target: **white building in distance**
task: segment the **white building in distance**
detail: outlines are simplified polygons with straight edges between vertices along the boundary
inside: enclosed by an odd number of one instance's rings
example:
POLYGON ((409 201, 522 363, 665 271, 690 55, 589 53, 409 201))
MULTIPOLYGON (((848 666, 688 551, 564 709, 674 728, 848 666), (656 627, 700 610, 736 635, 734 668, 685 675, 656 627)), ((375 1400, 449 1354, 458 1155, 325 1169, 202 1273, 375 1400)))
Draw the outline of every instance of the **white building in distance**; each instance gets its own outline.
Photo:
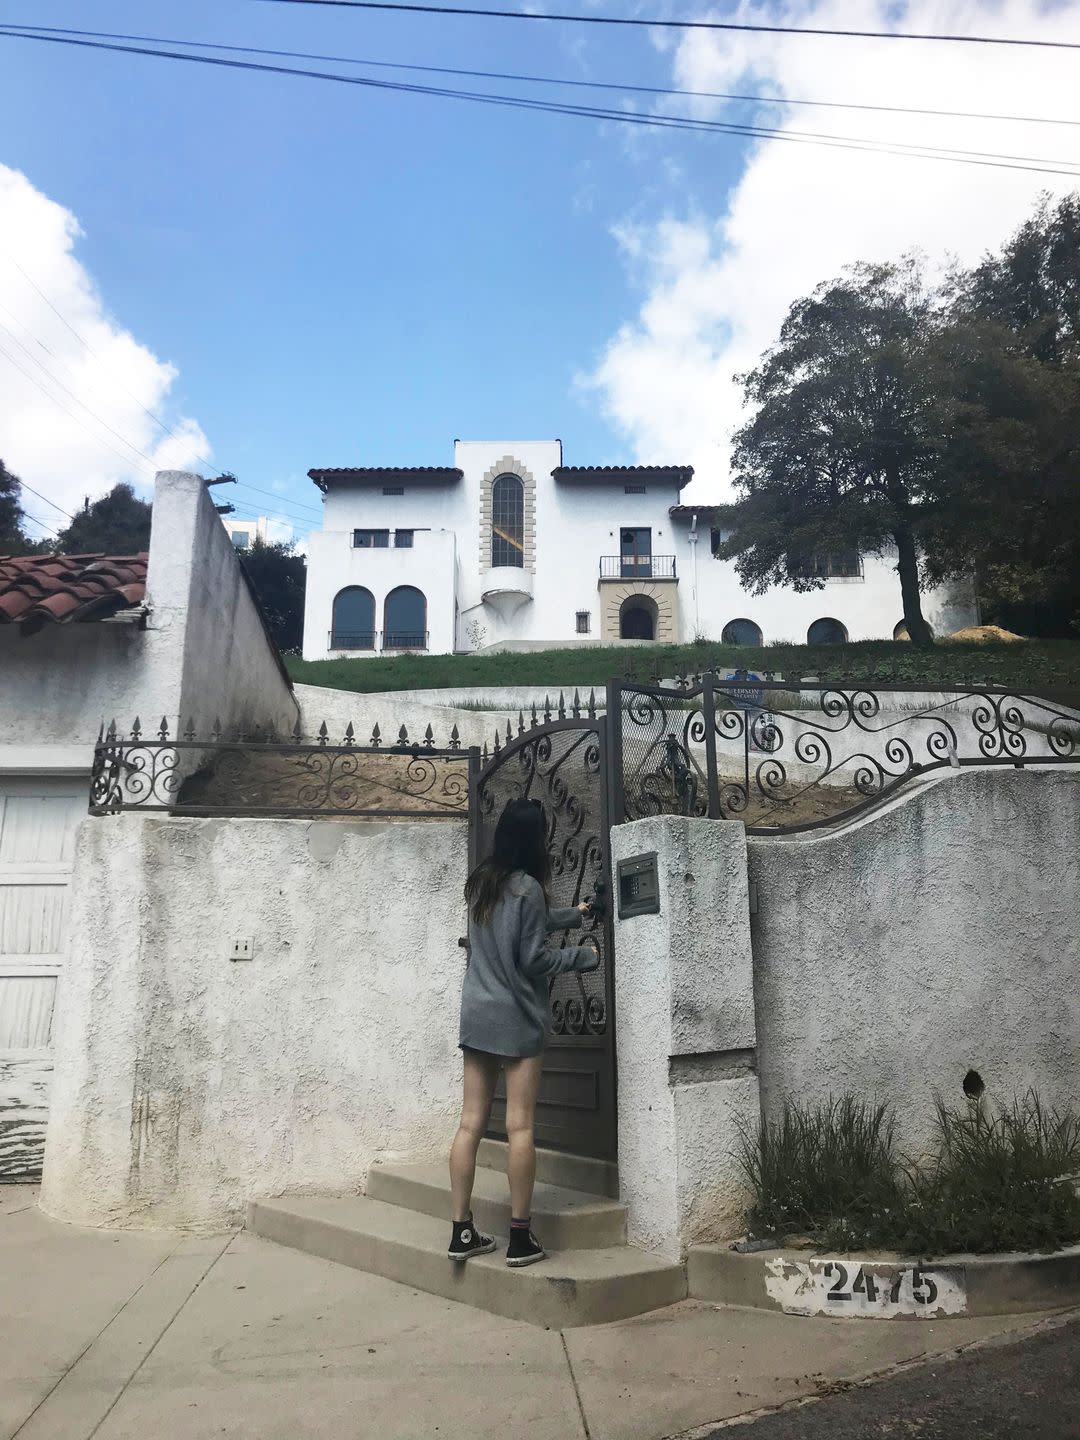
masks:
MULTIPOLYGON (((733 562, 714 559, 716 506, 679 502, 693 472, 690 466, 565 466, 559 440, 543 441, 456 441, 453 466, 334 468, 308 471, 325 498, 323 528, 309 537, 303 658, 309 659, 422 651, 444 653, 629 641, 686 642, 701 638, 728 643, 810 642, 892 638, 902 620, 901 592, 893 555, 819 555, 813 562, 826 581, 823 589, 800 593, 779 587, 759 597, 741 587, 733 562)), ((972 604, 933 592, 924 597, 924 612, 939 635, 975 622, 972 604)))

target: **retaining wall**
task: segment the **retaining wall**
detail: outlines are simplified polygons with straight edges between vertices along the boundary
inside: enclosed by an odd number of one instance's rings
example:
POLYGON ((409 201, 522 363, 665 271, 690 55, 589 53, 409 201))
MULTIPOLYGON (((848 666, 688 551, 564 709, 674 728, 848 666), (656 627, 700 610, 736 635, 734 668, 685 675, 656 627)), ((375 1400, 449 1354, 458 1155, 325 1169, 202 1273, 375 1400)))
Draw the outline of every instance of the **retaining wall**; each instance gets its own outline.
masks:
POLYGON ((253 1195, 360 1191, 375 1157, 431 1156, 447 1148, 461 1107, 457 1017, 464 952, 456 946, 464 925, 465 824, 178 819, 126 814, 83 822, 78 838, 68 968, 61 994, 42 1204, 55 1217, 91 1225, 206 1226, 240 1223, 253 1195), (251 961, 231 961, 232 940, 245 936, 254 943, 251 961))

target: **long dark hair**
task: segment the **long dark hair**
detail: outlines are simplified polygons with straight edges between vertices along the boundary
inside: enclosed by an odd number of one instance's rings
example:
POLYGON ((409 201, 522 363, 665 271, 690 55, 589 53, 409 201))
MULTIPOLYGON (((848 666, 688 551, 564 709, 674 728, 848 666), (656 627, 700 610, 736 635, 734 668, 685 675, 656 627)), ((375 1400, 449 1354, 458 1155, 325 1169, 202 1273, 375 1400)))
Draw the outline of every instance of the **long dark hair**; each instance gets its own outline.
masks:
POLYGON ((507 802, 497 823, 491 855, 479 863, 468 877, 464 894, 475 924, 487 924, 510 874, 522 870, 538 881, 547 893, 550 879, 550 864, 546 842, 546 820, 541 802, 534 800, 516 798, 507 802))

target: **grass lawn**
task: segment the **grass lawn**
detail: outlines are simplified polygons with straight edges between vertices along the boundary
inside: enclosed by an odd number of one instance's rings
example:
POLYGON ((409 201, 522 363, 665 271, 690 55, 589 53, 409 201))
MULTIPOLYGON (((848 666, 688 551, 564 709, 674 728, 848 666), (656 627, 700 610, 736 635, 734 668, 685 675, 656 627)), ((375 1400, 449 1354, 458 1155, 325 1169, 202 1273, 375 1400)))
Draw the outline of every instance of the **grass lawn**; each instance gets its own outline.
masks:
POLYGON ((287 661, 289 672, 296 682, 358 692, 481 686, 602 687, 611 677, 691 674, 710 667, 725 671, 741 666, 758 673, 790 678, 811 675, 830 681, 861 680, 886 689, 890 683, 936 687, 983 685, 1059 691, 1080 688, 1080 641, 1059 640, 1004 643, 943 642, 924 652, 904 642, 878 641, 816 647, 782 644, 761 648, 706 645, 577 648, 481 655, 401 655, 396 657, 307 661, 291 656, 287 661))

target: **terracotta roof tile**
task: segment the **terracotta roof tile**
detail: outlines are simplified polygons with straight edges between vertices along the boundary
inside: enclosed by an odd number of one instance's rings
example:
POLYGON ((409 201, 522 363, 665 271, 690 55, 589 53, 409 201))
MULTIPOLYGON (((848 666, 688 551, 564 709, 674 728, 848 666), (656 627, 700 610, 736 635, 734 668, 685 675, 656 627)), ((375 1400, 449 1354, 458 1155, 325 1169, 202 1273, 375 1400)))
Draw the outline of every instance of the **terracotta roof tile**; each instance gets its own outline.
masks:
POLYGON ((144 603, 148 555, 144 552, 135 556, 0 556, 0 624, 37 622, 68 623, 99 620, 144 603))

